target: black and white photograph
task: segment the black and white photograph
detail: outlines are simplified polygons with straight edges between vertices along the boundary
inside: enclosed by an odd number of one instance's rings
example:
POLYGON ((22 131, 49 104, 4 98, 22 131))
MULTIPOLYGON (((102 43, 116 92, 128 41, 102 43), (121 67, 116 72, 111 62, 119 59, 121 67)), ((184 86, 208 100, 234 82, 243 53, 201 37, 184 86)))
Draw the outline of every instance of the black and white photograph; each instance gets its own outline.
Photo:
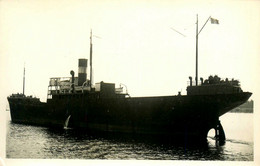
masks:
POLYGON ((0 0, 0 71, 1 75, 0 112, 0 166, 33 165, 182 165, 260 165, 257 139, 259 139, 259 116, 257 104, 260 100, 259 91, 260 51, 260 1, 233 0, 221 1, 137 0, 102 0, 98 1, 90 0, 0 0))

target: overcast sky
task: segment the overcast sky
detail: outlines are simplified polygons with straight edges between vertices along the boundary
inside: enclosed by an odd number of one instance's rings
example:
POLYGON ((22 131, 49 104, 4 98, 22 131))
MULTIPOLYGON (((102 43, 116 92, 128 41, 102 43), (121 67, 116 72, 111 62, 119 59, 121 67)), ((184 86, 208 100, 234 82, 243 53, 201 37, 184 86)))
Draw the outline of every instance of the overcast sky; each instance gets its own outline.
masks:
POLYGON ((47 95, 47 88, 50 77, 70 77, 70 70, 77 72, 78 58, 89 58, 89 43, 90 29, 93 29, 93 34, 101 38, 93 38, 93 52, 94 82, 102 81, 106 82, 123 83, 127 85, 129 93, 133 96, 160 95, 175 95, 180 91, 185 94, 189 75, 195 78, 195 31, 196 13, 199 17, 199 27, 200 29, 210 15, 219 20, 219 25, 208 23, 199 36, 199 77, 207 77, 215 74, 223 78, 231 78, 240 79, 243 91, 257 92, 256 74, 259 70, 260 16, 260 1, 202 1, 198 3, 191 2, 167 1, 83 1, 40 0, 12 1, 2 0, 0 6, 0 40, 1 74, 4 79, 0 79, 5 101, 6 96, 12 93, 22 92, 23 71, 24 63, 26 67, 26 83, 25 94, 39 97, 45 102, 47 95), (185 37, 171 29, 172 27, 182 33, 185 37))
MULTIPOLYGON (((113 82, 117 84, 122 83, 126 85, 131 96, 163 95, 177 95, 178 91, 186 94, 187 81, 189 76, 195 77, 195 31, 196 13, 199 18, 199 29, 203 25, 209 16, 219 20, 219 25, 208 23, 199 36, 199 77, 206 78, 210 75, 217 75, 223 78, 232 78, 239 79, 243 90, 253 92, 252 99, 256 100, 255 107, 260 98, 259 92, 260 46, 260 1, 226 1, 193 1, 131 0, 127 1, 83 0, 0 0, 0 67, 1 79, 0 108, 4 115, 7 104, 7 96, 13 93, 22 92, 23 72, 24 63, 26 67, 26 83, 25 94, 40 97, 42 101, 46 101, 49 77, 70 77, 70 69, 77 73, 78 63, 78 58, 89 58, 89 42, 90 30, 93 29, 93 34, 100 37, 93 37, 93 50, 94 82, 113 82), (186 37, 172 30, 172 27, 186 36, 186 37)), ((256 110, 254 117, 259 117, 256 110)), ((4 122, 2 114, 0 120, 4 122)), ((0 148, 4 150, 4 144, 0 148)))

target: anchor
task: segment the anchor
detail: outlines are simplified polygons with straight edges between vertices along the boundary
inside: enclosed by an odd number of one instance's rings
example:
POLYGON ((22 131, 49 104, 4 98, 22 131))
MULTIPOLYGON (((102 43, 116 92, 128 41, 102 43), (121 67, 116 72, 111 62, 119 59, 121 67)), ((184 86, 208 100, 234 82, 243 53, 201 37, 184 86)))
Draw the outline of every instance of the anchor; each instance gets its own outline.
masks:
POLYGON ((215 135, 216 141, 216 145, 222 146, 226 143, 225 142, 226 139, 224 130, 219 120, 218 120, 217 124, 215 128, 215 135))

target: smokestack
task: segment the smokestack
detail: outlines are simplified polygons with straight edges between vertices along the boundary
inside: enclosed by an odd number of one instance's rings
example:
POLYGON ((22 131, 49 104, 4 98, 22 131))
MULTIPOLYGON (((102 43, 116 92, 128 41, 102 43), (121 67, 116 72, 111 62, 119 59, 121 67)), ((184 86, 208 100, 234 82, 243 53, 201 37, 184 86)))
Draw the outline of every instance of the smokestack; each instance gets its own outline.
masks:
POLYGON ((86 70, 87 72, 87 59, 79 59, 78 68, 78 86, 82 86, 85 81, 86 81, 87 75, 86 70))

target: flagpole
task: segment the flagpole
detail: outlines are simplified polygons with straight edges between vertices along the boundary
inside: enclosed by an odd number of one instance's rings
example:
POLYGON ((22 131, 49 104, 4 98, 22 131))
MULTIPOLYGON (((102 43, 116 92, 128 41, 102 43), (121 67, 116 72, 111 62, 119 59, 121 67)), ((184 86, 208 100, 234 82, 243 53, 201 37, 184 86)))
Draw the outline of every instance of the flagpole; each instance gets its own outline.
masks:
POLYGON ((196 29, 196 77, 195 75, 196 87, 198 84, 198 14, 197 14, 196 29))

